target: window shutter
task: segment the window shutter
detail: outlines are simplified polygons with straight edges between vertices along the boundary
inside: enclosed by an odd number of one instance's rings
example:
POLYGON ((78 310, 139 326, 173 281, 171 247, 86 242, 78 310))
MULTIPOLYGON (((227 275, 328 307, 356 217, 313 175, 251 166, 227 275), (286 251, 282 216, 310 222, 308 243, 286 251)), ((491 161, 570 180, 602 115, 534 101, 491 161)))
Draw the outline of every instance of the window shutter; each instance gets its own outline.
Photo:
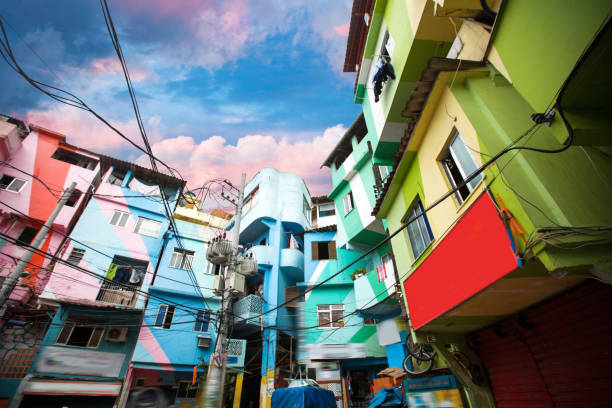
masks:
POLYGON ((73 328, 73 324, 65 324, 62 328, 56 340, 57 345, 58 344, 66 344, 69 338, 73 328))
POLYGON ((88 342, 87 347, 92 348, 96 348, 99 346, 104 330, 104 328, 100 327, 96 327, 93 331, 88 342))
POLYGON ((312 242, 312 260, 317 260, 319 259, 318 242, 312 242))
POLYGON ((326 244, 328 244, 328 247, 329 259, 337 259, 337 257, 335 241, 330 241, 326 244))

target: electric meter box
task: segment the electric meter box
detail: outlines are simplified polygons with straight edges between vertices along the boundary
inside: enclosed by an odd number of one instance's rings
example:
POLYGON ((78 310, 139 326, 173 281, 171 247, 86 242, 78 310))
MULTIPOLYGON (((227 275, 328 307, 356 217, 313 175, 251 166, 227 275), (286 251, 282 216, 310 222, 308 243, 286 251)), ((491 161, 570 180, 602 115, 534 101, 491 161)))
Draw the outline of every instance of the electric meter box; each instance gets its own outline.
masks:
POLYGON ((245 289, 245 276, 235 272, 232 272, 230 276, 229 283, 229 290, 233 293, 237 294, 244 293, 245 289))
POLYGON ((216 275, 214 276, 213 285, 213 292, 218 295, 221 295, 222 292, 221 287, 221 279, 223 279, 223 276, 221 275, 216 275))

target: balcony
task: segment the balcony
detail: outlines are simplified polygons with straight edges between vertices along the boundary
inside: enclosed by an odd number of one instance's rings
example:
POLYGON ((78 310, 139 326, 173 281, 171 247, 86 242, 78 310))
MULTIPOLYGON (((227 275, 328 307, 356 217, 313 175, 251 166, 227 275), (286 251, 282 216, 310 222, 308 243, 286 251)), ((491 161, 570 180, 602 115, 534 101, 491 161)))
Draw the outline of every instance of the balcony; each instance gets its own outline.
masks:
POLYGON ((354 284, 356 300, 356 309, 365 312, 369 315, 380 316, 384 315, 400 307, 396 298, 391 296, 395 294, 396 290, 395 285, 396 281, 393 271, 387 271, 387 277, 379 277, 376 269, 375 269, 355 279, 354 284))
POLYGON ((257 318, 263 311, 263 300, 261 297, 254 295, 249 295, 234 303, 233 309, 235 329, 246 326, 254 326, 256 329, 259 325, 259 319, 257 318))
POLYGON ((111 282, 108 282, 103 284, 95 300, 99 301, 133 308, 137 307, 138 300, 140 295, 136 288, 129 288, 123 285, 119 285, 111 282))
POLYGON ((273 247, 265 245, 258 245, 251 247, 247 252, 254 255, 253 256, 259 265, 273 265, 273 247))
POLYGON ((280 267, 290 276, 298 280, 303 279, 304 261, 304 255, 302 251, 298 249, 294 248, 286 248, 281 250, 281 254, 280 267))

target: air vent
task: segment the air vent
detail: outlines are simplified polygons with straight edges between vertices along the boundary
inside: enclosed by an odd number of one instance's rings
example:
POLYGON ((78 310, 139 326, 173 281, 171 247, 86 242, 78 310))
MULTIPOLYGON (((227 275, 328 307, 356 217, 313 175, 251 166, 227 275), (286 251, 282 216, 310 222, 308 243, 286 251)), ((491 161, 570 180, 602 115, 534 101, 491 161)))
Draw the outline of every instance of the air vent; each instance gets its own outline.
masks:
POLYGON ((198 340, 197 347, 202 348, 209 348, 211 343, 211 338, 207 336, 201 335, 199 337, 198 335, 198 340))

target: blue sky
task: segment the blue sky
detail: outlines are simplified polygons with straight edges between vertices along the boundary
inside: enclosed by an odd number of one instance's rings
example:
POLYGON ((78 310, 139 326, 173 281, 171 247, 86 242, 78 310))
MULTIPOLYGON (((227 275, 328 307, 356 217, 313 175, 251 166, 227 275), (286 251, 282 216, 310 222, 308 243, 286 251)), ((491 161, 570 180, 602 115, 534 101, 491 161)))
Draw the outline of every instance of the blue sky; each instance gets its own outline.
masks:
MULTIPOLYGON (((242 170, 250 177, 263 166, 274 166, 280 170, 296 172, 304 177, 312 194, 326 194, 330 188, 329 171, 318 169, 321 163, 360 110, 352 101, 354 74, 341 73, 352 3, 348 0, 309 1, 305 0, 184 0, 173 2, 146 0, 109 0, 111 11, 137 94, 141 111, 155 154, 179 169, 192 188, 212 177, 227 177, 237 181, 242 170)), ((141 142, 123 77, 106 30, 99 2, 94 0, 33 0, 0 4, 0 11, 18 60, 31 76, 75 93, 132 139, 141 142)), ((54 101, 33 88, 0 61, 0 80, 5 91, 0 94, 1 113, 9 114, 65 134, 69 143, 146 164, 138 153, 87 113, 54 101)))

